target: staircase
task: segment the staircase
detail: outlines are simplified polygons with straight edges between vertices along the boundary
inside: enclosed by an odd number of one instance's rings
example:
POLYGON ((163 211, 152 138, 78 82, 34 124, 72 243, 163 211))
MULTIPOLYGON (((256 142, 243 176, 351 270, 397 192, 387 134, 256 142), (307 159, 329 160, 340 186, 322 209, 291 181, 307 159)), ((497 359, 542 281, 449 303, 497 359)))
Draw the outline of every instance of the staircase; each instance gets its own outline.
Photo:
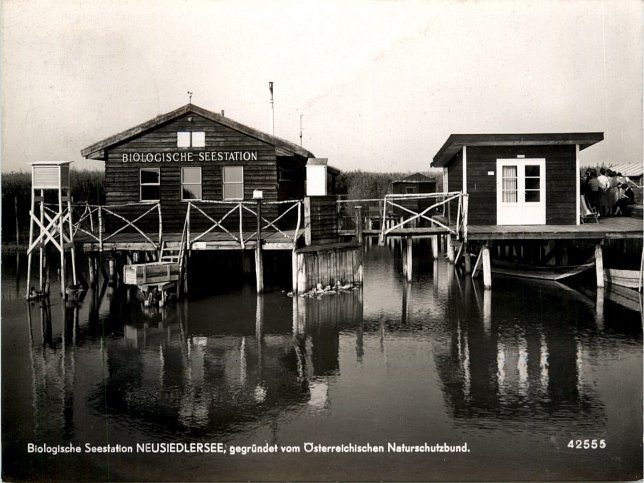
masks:
POLYGON ((168 262, 179 263, 181 256, 181 246, 174 248, 169 247, 165 239, 162 243, 158 258, 159 262, 168 262))

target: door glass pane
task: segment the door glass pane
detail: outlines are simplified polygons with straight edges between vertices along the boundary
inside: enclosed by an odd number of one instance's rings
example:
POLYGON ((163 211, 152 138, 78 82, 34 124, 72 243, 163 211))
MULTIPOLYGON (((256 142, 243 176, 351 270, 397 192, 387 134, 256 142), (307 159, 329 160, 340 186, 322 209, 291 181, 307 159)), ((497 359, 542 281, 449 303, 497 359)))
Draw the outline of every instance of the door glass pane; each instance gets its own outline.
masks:
POLYGON ((502 202, 518 202, 518 196, 517 189, 518 191, 517 176, 517 166, 503 166, 502 173, 502 202))
POLYGON ((539 190, 540 188, 540 178, 526 178, 525 181, 525 186, 526 190, 539 190))
POLYGON ((526 190, 525 193, 525 201, 528 202, 539 202, 540 200, 540 191, 538 190, 526 190))
POLYGON ((538 165, 529 165, 525 166, 525 176, 528 177, 539 177, 540 175, 540 166, 538 165))

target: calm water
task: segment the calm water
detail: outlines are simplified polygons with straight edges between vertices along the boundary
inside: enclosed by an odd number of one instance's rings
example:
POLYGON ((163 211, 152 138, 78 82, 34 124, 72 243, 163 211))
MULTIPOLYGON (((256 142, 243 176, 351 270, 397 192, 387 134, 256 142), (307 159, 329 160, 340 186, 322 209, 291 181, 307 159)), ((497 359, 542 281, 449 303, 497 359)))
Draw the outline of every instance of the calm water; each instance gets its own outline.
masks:
POLYGON ((364 289, 311 299, 291 298, 278 291, 257 298, 252 284, 160 309, 147 309, 111 288, 89 291, 81 306, 66 305, 53 296, 49 307, 23 302, 24 281, 16 277, 16 259, 4 258, 2 278, 2 477, 11 480, 423 480, 625 480, 642 478, 642 325, 640 313, 589 291, 581 292, 553 283, 536 283, 495 277, 493 291, 483 291, 481 282, 459 277, 448 263, 423 261, 415 266, 416 279, 410 285, 403 280, 398 251, 374 246, 366 253, 364 289), (28 454, 28 444, 69 445, 133 445, 147 443, 222 443, 228 445, 291 445, 303 448, 304 443, 369 445, 467 444, 469 453, 392 453, 377 454, 279 453, 238 455, 132 453, 28 454), (575 449, 566 447, 571 439, 605 440, 605 449, 575 449))

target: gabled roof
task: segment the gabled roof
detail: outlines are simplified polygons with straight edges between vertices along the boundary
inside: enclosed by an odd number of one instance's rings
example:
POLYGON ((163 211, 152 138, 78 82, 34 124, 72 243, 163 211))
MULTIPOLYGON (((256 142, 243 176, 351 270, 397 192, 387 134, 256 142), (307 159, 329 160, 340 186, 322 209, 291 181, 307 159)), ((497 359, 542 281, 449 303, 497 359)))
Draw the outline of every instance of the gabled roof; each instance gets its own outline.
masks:
POLYGON ((403 178, 392 181, 392 183, 419 183, 436 182, 436 180, 421 173, 415 173, 410 175, 403 178))
POLYGON ((502 146, 555 145, 574 145, 578 144, 581 150, 603 140, 603 132, 587 132, 585 133, 538 133, 516 134, 452 134, 434 157, 431 165, 434 167, 442 167, 446 165, 463 146, 502 146))
POLYGON ((163 124, 189 113, 200 116, 262 141, 275 147, 277 156, 291 156, 296 155, 306 158, 315 157, 309 151, 295 144, 244 125, 224 116, 202 108, 193 104, 186 104, 176 110, 163 114, 127 130, 109 137, 81 150, 82 156, 91 159, 106 160, 105 150, 116 144, 145 133, 163 124))

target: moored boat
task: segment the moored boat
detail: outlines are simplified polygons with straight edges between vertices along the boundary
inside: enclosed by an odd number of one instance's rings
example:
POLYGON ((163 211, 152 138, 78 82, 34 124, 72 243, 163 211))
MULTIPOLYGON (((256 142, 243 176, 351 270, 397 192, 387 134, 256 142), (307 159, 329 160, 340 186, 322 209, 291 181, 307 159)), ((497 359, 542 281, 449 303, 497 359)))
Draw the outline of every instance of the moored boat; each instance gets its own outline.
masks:
POLYGON ((559 281, 578 274, 594 266, 594 262, 588 262, 584 264, 560 266, 540 266, 514 263, 510 263, 503 261, 493 260, 491 268, 492 273, 515 277, 559 281))
POLYGON ((605 282, 610 284, 637 290, 641 288, 641 271, 637 270, 607 269, 604 269, 604 278, 605 282))

